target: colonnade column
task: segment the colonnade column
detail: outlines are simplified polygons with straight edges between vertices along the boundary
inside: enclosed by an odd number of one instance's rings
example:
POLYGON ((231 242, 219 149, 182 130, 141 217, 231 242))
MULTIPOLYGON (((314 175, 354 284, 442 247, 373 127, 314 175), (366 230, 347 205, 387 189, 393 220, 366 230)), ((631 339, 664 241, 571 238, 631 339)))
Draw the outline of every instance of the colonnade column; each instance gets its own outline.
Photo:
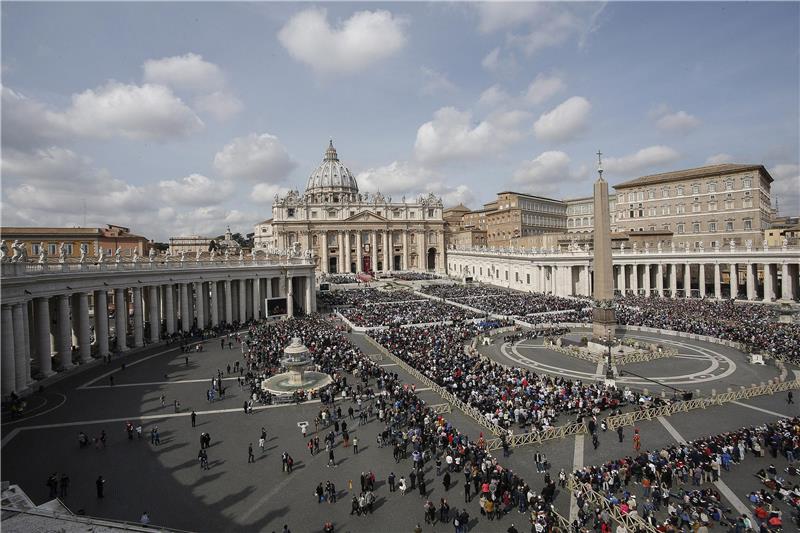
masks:
POLYGON ((763 300, 766 302, 770 302, 775 299, 774 280, 773 274, 775 270, 774 265, 766 262, 763 266, 764 292, 763 300))
MULTIPOLYGON (((351 265, 352 261, 351 252, 351 236, 350 231, 346 231, 344 236, 345 246, 345 267, 344 271, 347 273, 351 273, 351 265)), ((356 270, 358 272, 358 264, 356 270)))
POLYGON ((722 299, 721 284, 721 272, 719 263, 714 263, 714 294, 716 299, 722 299))
POLYGON ((390 245, 390 231, 384 231, 383 234, 383 271, 388 273, 391 269, 391 263, 392 257, 390 245))
POLYGON ((126 289, 119 288, 115 290, 115 324, 117 341, 116 342, 116 349, 121 352, 123 351, 127 351, 127 314, 126 289))
POLYGON ((144 346, 143 332, 144 334, 143 321, 143 315, 142 292, 140 287, 134 286, 132 288, 133 310, 133 335, 134 339, 133 344, 136 348, 144 346))
POLYGON ((539 292, 546 293, 546 271, 544 265, 539 265, 539 292))
POLYGON ((746 282, 747 300, 756 300, 756 293, 755 278, 753 270, 754 264, 750 263, 745 264, 746 270, 746 282))
POLYGON ((643 287, 645 294, 645 296, 649 297, 651 292, 650 265, 649 262, 643 265, 643 287))
POLYGON ((626 267, 623 263, 623 265, 619 265, 618 280, 618 289, 623 296, 625 295, 626 291, 626 267))
POLYGON ((205 305, 207 298, 207 291, 205 290, 206 286, 205 282, 194 282, 195 302, 195 315, 198 328, 202 330, 206 328, 207 319, 205 315, 205 305))
POLYGON ((7 396, 15 391, 16 382, 14 350, 15 344, 13 322, 13 310, 12 305, 7 304, 3 304, 0 308, 2 318, 0 322, 2 326, 0 346, 2 349, 0 360, 0 372, 1 376, 0 380, 2 396, 7 396))
POLYGON ((239 295, 239 322, 242 323, 247 320, 247 300, 246 279, 240 279, 238 284, 239 286, 238 297, 239 295))
POLYGON ((149 294, 148 299, 150 326, 150 336, 149 340, 154 343, 159 341, 160 337, 160 333, 161 323, 159 315, 158 296, 158 286, 149 286, 148 289, 149 294))
POLYGON ((325 273, 329 273, 329 261, 328 248, 327 231, 323 231, 317 236, 320 240, 319 244, 320 248, 320 268, 321 272, 325 273))
POLYGON ((82 363, 86 363, 91 361, 90 329, 88 303, 88 293, 84 292, 77 293, 77 309, 73 309, 73 313, 77 315, 79 356, 82 363))
POLYGON ((225 323, 231 324, 233 320, 233 316, 231 281, 226 279, 224 282, 224 295, 225 323))
POLYGON ((792 300, 793 292, 793 286, 792 279, 790 275, 789 263, 784 262, 781 267, 782 286, 781 289, 781 299, 787 301, 792 300))
POLYGON ((15 391, 18 393, 25 391, 28 387, 29 378, 25 376, 27 371, 26 356, 26 342, 27 332, 24 325, 23 313, 27 313, 27 303, 18 303, 13 306, 12 316, 13 322, 13 341, 14 351, 7 355, 14 358, 14 365, 15 391))
POLYGON ((731 263, 729 267, 730 299, 736 299, 738 295, 738 271, 736 263, 731 263))
POLYGON ((664 279, 663 264, 658 262, 657 267, 657 273, 656 286, 658 293, 659 297, 664 297, 664 279))
POLYGON ((699 267, 698 280, 698 284, 699 294, 700 298, 704 298, 706 293, 705 274, 705 264, 700 262, 699 267))
POLYGON ((314 290, 314 282, 312 276, 307 276, 304 278, 305 288, 305 312, 308 316, 312 313, 312 297, 314 290))
POLYGON ((181 326, 180 331, 187 332, 191 330, 191 319, 189 309, 189 288, 187 283, 179 283, 180 315, 181 326))
POLYGON ((261 280, 262 279, 258 278, 253 279, 252 288, 253 314, 254 319, 257 320, 261 318, 261 280))
POLYGON ((171 335, 175 333, 175 325, 174 302, 173 287, 170 283, 164 286, 164 292, 163 301, 167 335, 171 335))
POLYGON ((639 290, 638 275, 638 264, 635 263, 631 265, 631 289, 634 295, 638 295, 639 290))
MULTIPOLYGON (((104 289, 94 291, 95 340, 97 349, 96 356, 103 359, 109 355, 109 343, 108 332, 109 326, 107 293, 104 289)), ((39 309, 37 306, 37 322, 38 320, 39 309)), ((40 365, 42 360, 40 351, 40 365)), ((49 345, 47 353, 49 354, 49 345)))
POLYGON ((691 267, 688 262, 684 264, 684 281, 683 279, 684 297, 687 298, 691 298, 691 267))
POLYGON ((219 312, 218 289, 218 282, 216 281, 209 282, 210 295, 210 299, 209 308, 210 312, 211 326, 214 327, 218 326, 219 322, 219 312))
POLYGON ((55 297, 56 325, 56 351, 60 359, 60 370, 66 370, 73 367, 72 361, 71 338, 69 303, 69 296, 61 294, 55 297))
POLYGON ((672 298, 677 298, 677 269, 678 263, 672 263, 669 265, 670 271, 670 290, 672 298))
POLYGON ((591 281, 591 273, 589 265, 584 265, 584 296, 592 296, 591 281))
POLYGON ((291 318, 294 316, 293 297, 293 284, 291 276, 287 275, 286 280, 286 304, 287 318, 291 318))
MULTIPOLYGON (((44 377, 48 377, 54 373, 52 369, 50 334, 50 316, 49 299, 45 297, 41 297, 34 300, 34 313, 36 337, 36 351, 38 356, 39 370, 44 377)), ((3 330, 2 334, 5 339, 5 332, 10 331, 5 328, 5 324, 3 324, 3 330)), ((5 343, 2 348, 5 352, 5 343)), ((3 371, 4 376, 6 371, 3 371)))

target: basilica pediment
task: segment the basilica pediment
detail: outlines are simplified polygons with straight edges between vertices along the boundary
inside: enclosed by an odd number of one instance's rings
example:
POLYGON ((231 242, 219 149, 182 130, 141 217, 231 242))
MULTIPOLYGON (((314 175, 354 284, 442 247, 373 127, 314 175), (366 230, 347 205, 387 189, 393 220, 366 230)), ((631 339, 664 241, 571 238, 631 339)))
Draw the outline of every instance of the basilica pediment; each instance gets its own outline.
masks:
POLYGON ((364 211, 354 215, 346 219, 345 218, 345 222, 358 222, 362 223, 377 222, 388 222, 388 219, 384 217, 370 211, 364 211))

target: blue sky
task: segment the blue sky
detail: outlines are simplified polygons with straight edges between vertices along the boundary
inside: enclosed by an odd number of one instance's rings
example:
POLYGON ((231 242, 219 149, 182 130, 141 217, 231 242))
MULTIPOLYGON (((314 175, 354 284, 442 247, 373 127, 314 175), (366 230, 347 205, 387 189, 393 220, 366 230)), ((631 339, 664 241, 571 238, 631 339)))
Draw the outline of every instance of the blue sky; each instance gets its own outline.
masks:
POLYGON ((2 224, 71 225, 86 224, 117 223, 158 240, 181 234, 219 234, 228 223, 234 231, 250 232, 254 223, 270 217, 273 195, 294 188, 301 190, 332 136, 341 158, 358 177, 360 188, 400 197, 432 192, 443 196, 446 206, 461 202, 476 208, 506 188, 561 198, 588 196, 598 148, 604 152, 606 175, 611 184, 646 174, 719 162, 764 163, 776 180, 772 188, 784 214, 800 214, 799 122, 800 4, 792 3, 233 3, 2 3, 2 224))

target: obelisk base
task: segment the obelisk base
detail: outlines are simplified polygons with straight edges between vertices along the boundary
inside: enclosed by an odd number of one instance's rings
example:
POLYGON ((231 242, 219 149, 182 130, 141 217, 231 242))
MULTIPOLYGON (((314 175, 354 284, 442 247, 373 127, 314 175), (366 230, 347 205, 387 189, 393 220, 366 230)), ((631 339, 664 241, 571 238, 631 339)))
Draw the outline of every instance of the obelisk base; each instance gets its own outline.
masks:
POLYGON ((601 342, 606 345, 610 340, 615 338, 616 334, 616 324, 615 309, 611 308, 593 308, 593 317, 592 332, 593 340, 601 342))

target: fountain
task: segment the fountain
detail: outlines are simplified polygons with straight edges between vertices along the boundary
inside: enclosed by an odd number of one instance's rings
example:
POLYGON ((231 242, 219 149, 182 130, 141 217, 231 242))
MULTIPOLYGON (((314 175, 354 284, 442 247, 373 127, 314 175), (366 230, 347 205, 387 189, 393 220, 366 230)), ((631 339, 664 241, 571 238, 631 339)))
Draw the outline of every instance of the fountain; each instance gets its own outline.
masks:
POLYGON ((329 375, 321 372, 305 370, 311 365, 312 361, 308 348, 303 344, 298 337, 294 337, 290 345, 284 349, 285 358, 281 360, 282 366, 286 368, 285 372, 273 376, 263 381, 261 385, 262 389, 271 393, 279 395, 291 394, 299 390, 319 389, 329 384, 333 381, 329 375))

